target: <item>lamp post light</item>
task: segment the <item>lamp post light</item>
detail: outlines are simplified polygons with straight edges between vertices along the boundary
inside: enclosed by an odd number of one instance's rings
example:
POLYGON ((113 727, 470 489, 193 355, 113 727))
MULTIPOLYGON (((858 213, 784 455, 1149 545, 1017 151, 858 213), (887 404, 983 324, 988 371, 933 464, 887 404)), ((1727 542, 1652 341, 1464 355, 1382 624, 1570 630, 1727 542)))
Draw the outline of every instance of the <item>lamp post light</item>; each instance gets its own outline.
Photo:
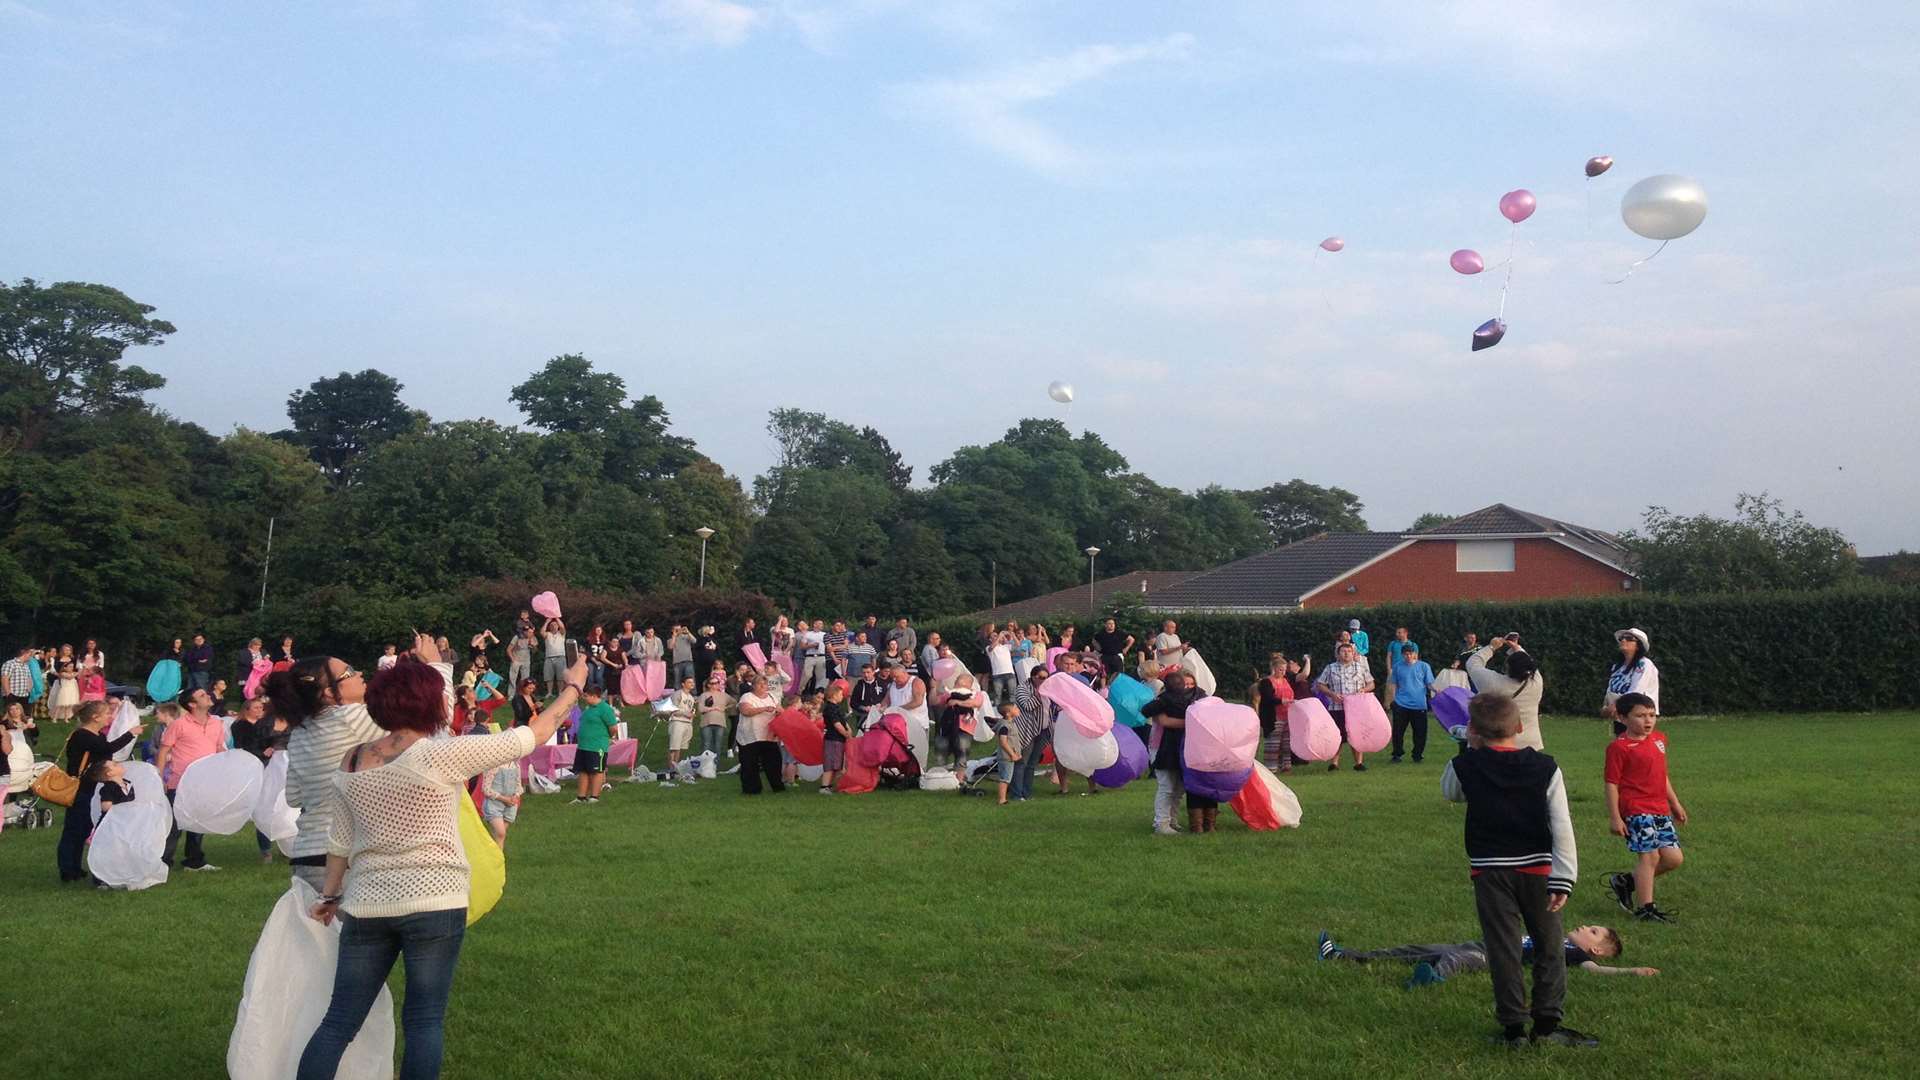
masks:
POLYGON ((714 529, 704 526, 695 530, 695 534, 701 539, 701 548, 698 587, 704 588, 704 580, 707 546, 709 540, 715 533, 714 529))
POLYGON ((1083 550, 1089 560, 1089 611, 1091 615, 1096 610, 1095 587, 1095 560, 1101 549, 1096 546, 1089 546, 1083 550))

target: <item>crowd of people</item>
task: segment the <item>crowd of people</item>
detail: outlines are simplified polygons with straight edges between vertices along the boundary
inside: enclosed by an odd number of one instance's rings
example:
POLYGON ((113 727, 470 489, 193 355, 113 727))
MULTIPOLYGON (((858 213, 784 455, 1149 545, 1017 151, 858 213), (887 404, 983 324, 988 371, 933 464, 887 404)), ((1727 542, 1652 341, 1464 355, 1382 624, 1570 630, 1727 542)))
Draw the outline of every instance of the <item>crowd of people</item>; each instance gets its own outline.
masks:
MULTIPOLYGON (((713 626, 590 626, 579 635, 562 620, 522 612, 504 644, 504 679, 489 656, 503 641, 487 629, 471 636, 464 659, 443 635, 386 647, 371 677, 337 656, 296 656, 291 637, 270 653, 257 638, 236 655, 233 685, 218 677, 206 637, 175 640, 154 665, 178 664, 179 690, 145 719, 108 737, 117 699, 139 696, 142 688, 109 682, 106 656, 92 640, 81 649, 20 647, 0 670, 5 695, 0 754, 10 804, 33 797, 34 747, 41 725, 72 719, 59 763, 77 782, 55 855, 61 881, 89 881, 83 860, 96 790, 103 813, 132 796, 117 760, 147 758, 161 773, 170 800, 191 764, 230 747, 287 759, 286 801, 299 812, 296 835, 284 844, 293 876, 315 891, 314 917, 348 916, 334 1000, 298 1075, 328 1077, 399 953, 407 954, 407 1075, 433 1075, 447 985, 457 956, 468 863, 452 828, 454 800, 478 791, 485 819, 502 848, 523 799, 522 758, 570 729, 578 780, 573 803, 591 805, 604 795, 608 753, 633 665, 668 665, 673 692, 655 707, 667 717, 669 776, 697 741, 702 754, 737 756, 741 792, 779 791, 796 782, 797 764, 775 733, 785 715, 814 723, 825 743, 819 791, 831 794, 851 740, 885 713, 914 718, 925 735, 913 755, 963 768, 976 741, 990 745, 1000 804, 1031 800, 1054 731, 1055 707, 1041 689, 1049 678, 1077 679, 1099 690, 1123 675, 1147 684, 1154 795, 1151 828, 1160 835, 1213 832, 1219 803, 1181 789, 1181 747, 1187 709, 1213 691, 1173 619, 1143 640, 1109 619, 1091 633, 1014 622, 979 626, 971 654, 986 676, 978 679, 937 631, 921 635, 910 621, 777 620, 764 629, 749 619, 735 636, 739 654, 726 656, 713 626)), ((1357 619, 1335 633, 1331 661, 1316 671, 1311 655, 1272 654, 1267 673, 1246 690, 1259 719, 1263 762, 1282 774, 1294 768, 1286 716, 1293 701, 1318 696, 1345 737, 1343 706, 1350 695, 1382 693, 1392 710, 1392 762, 1425 760, 1430 697, 1452 685, 1476 691, 1472 745, 1540 752, 1539 707, 1545 680, 1514 632, 1482 642, 1467 632, 1437 672, 1401 626, 1378 653, 1357 619)), ((1621 906, 1643 920, 1671 921, 1653 901, 1653 880, 1681 864, 1672 821, 1687 818, 1665 777, 1665 737, 1654 735, 1660 685, 1647 634, 1635 628, 1616 635, 1621 657, 1606 675, 1601 708, 1620 736, 1606 756, 1608 805, 1614 831, 1627 839, 1636 864, 1608 881, 1621 906)), ((1497 973, 1519 968, 1515 943, 1490 934, 1482 952, 1497 973)), ((1514 900, 1537 941, 1556 939, 1534 899, 1514 900)), ((185 833, 185 869, 211 872, 199 834, 185 833)), ((1074 777, 1055 763, 1047 782, 1057 794, 1070 794, 1074 777)), ((1466 963, 1451 952, 1430 959, 1434 972, 1466 963)), ((176 824, 162 858, 171 867, 182 835, 176 824)), ((1367 770, 1363 753, 1347 744, 1353 770, 1367 770)), ((1450 794, 1466 782, 1449 766, 1450 794)), ((274 858, 262 834, 261 859, 274 858)))

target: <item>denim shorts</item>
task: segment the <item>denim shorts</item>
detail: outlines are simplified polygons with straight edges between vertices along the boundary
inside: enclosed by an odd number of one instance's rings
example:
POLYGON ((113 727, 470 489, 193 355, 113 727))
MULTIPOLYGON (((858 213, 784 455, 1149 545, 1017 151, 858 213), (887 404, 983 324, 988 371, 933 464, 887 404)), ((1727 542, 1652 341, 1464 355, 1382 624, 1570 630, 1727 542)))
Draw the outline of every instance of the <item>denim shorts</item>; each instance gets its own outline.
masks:
POLYGON ((1670 817, 1665 815, 1637 814, 1626 817, 1627 841, 1630 852, 1638 854, 1656 851, 1662 848, 1680 846, 1670 817))
POLYGON ((1018 763, 1002 756, 997 759, 996 768, 996 775, 999 782, 1004 783, 1012 783, 1018 763))
POLYGON ((483 802, 481 813, 483 820, 502 819, 510 823, 517 820, 518 806, 510 804, 491 798, 485 798, 483 802))

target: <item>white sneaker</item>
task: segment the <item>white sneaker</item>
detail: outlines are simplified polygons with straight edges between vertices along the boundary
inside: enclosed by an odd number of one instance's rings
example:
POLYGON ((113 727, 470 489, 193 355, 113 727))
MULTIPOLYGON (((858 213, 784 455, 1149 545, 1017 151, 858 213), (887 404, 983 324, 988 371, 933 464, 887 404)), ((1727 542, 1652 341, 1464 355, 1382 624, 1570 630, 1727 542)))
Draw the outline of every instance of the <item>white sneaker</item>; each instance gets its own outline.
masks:
POLYGON ((1164 823, 1154 827, 1153 831, 1155 835, 1166 836, 1178 835, 1178 832, 1169 824, 1164 823))
POLYGON ((830 795, 834 794, 833 789, 826 787, 822 787, 818 789, 819 794, 824 795, 830 795))
POLYGON ((673 788, 677 786, 674 782, 667 780, 659 781, 659 788, 673 788))
POLYGON ((577 797, 569 801, 569 805, 584 805, 588 804, 590 800, 582 797, 577 797))

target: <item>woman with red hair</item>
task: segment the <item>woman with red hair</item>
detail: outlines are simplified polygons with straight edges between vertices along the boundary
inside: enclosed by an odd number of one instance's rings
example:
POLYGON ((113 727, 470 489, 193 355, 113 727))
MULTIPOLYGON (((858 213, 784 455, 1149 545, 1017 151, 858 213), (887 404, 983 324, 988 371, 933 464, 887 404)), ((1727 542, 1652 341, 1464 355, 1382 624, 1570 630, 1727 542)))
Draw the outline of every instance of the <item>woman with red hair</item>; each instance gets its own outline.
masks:
POLYGON ((447 725, 451 666, 443 662, 431 636, 417 634, 413 656, 376 675, 364 692, 367 711, 386 735, 351 749, 334 775, 325 886, 310 915, 322 923, 344 918, 334 989, 327 1012, 304 1050, 297 1074, 300 1080, 330 1080, 399 957, 406 956, 401 1077, 438 1077, 443 1050, 445 1012, 466 923, 470 870, 458 833, 456 813, 470 777, 519 760, 548 738, 577 701, 587 673, 583 658, 566 670, 563 690, 530 724, 497 734, 432 738, 447 725))

